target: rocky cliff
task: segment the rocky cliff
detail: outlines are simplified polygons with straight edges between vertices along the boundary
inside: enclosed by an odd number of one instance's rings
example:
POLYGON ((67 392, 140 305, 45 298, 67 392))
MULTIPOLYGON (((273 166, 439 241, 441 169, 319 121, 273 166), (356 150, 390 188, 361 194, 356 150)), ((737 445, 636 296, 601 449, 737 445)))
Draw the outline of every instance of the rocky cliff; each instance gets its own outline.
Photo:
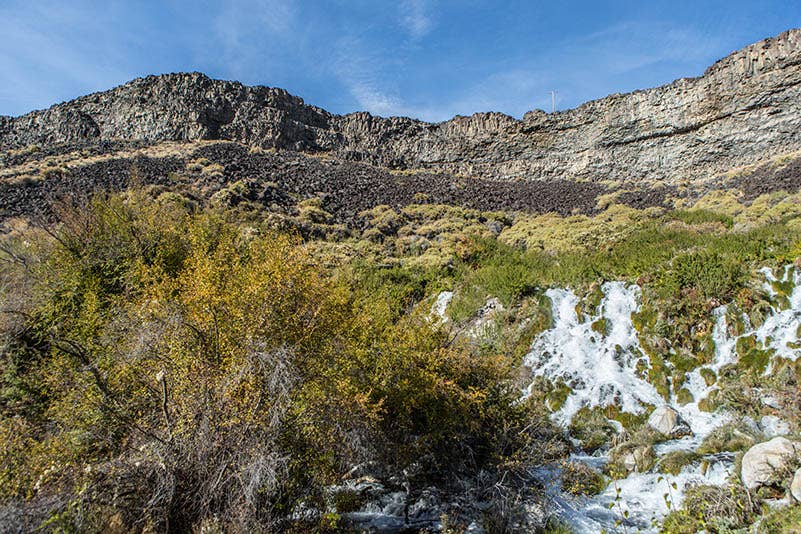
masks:
POLYGON ((498 113, 481 113, 434 124, 399 117, 383 118, 364 113, 335 116, 279 89, 214 80, 198 73, 152 76, 16 118, 0 117, 0 149, 22 148, 29 145, 117 140, 175 140, 228 139, 254 145, 304 151, 330 151, 341 157, 392 168, 419 168, 494 179, 545 179, 562 178, 586 180, 655 181, 672 184, 708 178, 728 170, 801 149, 801 30, 792 30, 747 47, 715 63, 700 78, 682 79, 661 87, 591 101, 571 110, 550 114, 532 110, 520 120, 498 113))

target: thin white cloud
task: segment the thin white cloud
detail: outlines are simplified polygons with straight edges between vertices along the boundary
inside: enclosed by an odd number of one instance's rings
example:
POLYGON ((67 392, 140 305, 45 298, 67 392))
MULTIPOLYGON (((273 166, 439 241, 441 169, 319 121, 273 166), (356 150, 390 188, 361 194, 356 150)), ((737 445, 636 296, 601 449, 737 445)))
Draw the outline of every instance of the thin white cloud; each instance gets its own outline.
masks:
POLYGON ((241 75, 258 62, 259 56, 264 57, 280 49, 275 38, 282 42, 284 38, 289 37, 296 22, 294 4, 289 0, 229 0, 221 4, 211 19, 211 26, 215 39, 205 45, 213 51, 219 62, 236 75, 241 75))
POLYGON ((401 97, 396 87, 381 68, 386 65, 386 60, 382 56, 380 51, 368 46, 357 36, 349 35, 341 38, 334 44, 335 58, 330 71, 346 89, 357 104, 359 110, 382 116, 404 116, 429 121, 439 121, 443 114, 434 109, 409 105, 407 101, 401 97))
POLYGON ((3 98, 15 113, 24 113, 33 109, 46 107, 53 104, 54 95, 59 95, 63 98, 74 98, 80 93, 107 87, 123 81, 127 78, 120 49, 113 44, 115 36, 105 29, 106 24, 87 8, 52 2, 48 2, 24 9, 0 8, 0 32, 4 37, 0 47, 0 76, 13 91, 3 98), (90 34, 94 37, 93 46, 75 36, 90 34))
POLYGON ((434 27, 433 10, 433 6, 426 0, 404 0, 399 3, 400 17, 400 24, 408 33, 412 39, 420 39, 432 31, 434 27))

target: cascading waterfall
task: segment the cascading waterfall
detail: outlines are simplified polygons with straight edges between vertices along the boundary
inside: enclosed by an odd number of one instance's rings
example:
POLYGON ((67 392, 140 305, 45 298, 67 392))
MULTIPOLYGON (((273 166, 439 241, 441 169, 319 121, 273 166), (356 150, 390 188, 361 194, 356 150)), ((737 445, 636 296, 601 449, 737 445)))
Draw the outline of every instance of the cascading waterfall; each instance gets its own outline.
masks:
MULTIPOLYGON (((710 432, 731 420, 729 414, 703 412, 697 404, 718 387, 705 381, 701 369, 706 368, 718 374, 724 367, 737 362, 737 339, 753 336, 760 348, 769 349, 778 357, 795 360, 801 355, 798 337, 801 330, 801 272, 789 265, 778 279, 770 269, 762 269, 765 291, 776 303, 759 327, 754 327, 744 314, 742 334, 732 337, 727 320, 729 306, 723 305, 713 310, 714 324, 712 335, 715 348, 713 361, 688 373, 683 386, 692 394, 693 402, 681 406, 674 396, 666 401, 646 378, 650 360, 641 346, 631 316, 639 310, 641 290, 637 285, 609 281, 601 287, 603 297, 595 313, 578 314, 579 299, 570 289, 550 288, 545 293, 552 303, 553 326, 536 337, 524 362, 535 375, 570 387, 570 393, 552 418, 566 427, 579 409, 615 405, 625 412, 639 414, 648 408, 671 405, 692 429, 692 435, 659 443, 653 447, 657 458, 674 451, 694 451, 710 432)), ((617 522, 622 521, 629 531, 656 532, 660 521, 670 510, 680 507, 686 488, 696 484, 723 485, 730 479, 733 469, 733 453, 704 456, 704 461, 685 466, 677 475, 662 474, 653 469, 643 473, 633 473, 612 483, 598 495, 590 497, 573 496, 560 492, 559 467, 545 466, 536 473, 545 484, 552 509, 579 533, 592 533, 617 530, 617 522)), ((439 294, 430 311, 431 320, 448 321, 446 310, 453 296, 452 292, 444 291, 439 294)), ((571 459, 600 469, 608 459, 603 455, 589 456, 577 452, 571 459)), ((765 435, 787 432, 777 418, 768 416, 761 423, 765 435)))
MULTIPOLYGON (((554 419, 565 426, 582 407, 617 405, 625 412, 641 413, 647 405, 659 406, 669 404, 676 409, 691 428, 694 435, 658 444, 654 449, 658 457, 679 450, 694 450, 711 431, 728 421, 727 414, 703 412, 697 405, 716 387, 705 382, 699 368, 689 373, 684 386, 693 394, 694 402, 680 406, 673 397, 668 403, 645 378, 643 369, 651 364, 641 346, 631 317, 639 308, 640 288, 620 282, 609 282, 602 286, 603 298, 596 313, 579 317, 577 311, 578 298, 570 289, 550 289, 545 293, 552 301, 553 326, 535 339, 525 361, 535 375, 570 386, 571 391, 561 408, 553 415, 554 419), (592 326, 602 320, 603 330, 592 326)), ((612 483, 599 495, 592 497, 576 497, 560 494, 553 470, 543 470, 543 477, 551 482, 550 496, 561 516, 579 532, 598 532, 604 529, 614 530, 616 521, 621 521, 642 532, 657 531, 659 520, 673 508, 680 506, 685 488, 694 484, 723 485, 732 472, 732 454, 721 454, 704 458, 706 465, 688 465, 676 476, 654 472, 635 473, 612 483)), ((759 328, 749 328, 742 336, 755 336, 759 343, 774 350, 777 356, 795 360, 801 353, 798 347, 798 331, 801 324, 801 274, 789 266, 778 281, 770 270, 763 269, 768 293, 775 296, 773 285, 778 282, 795 286, 785 306, 775 308, 759 328)), ((706 366, 717 373, 724 366, 737 361, 736 339, 729 336, 726 320, 727 307, 722 306, 714 310, 715 324, 712 337, 715 344, 715 360, 706 366)), ((577 456, 572 459, 597 466, 603 465, 605 458, 577 456)))
POLYGON ((649 361, 640 348, 637 333, 631 321, 631 314, 638 309, 639 287, 611 281, 603 286, 604 295, 598 316, 579 318, 577 314, 578 297, 569 289, 550 289, 545 292, 553 304, 553 327, 536 338, 524 363, 533 369, 535 375, 564 382, 573 391, 555 417, 558 421, 566 424, 583 407, 605 406, 615 403, 628 413, 642 413, 646 404, 655 405, 663 404, 663 400, 652 386, 637 373, 637 364, 649 361), (598 320, 605 321, 606 335, 596 332, 591 325, 598 320))

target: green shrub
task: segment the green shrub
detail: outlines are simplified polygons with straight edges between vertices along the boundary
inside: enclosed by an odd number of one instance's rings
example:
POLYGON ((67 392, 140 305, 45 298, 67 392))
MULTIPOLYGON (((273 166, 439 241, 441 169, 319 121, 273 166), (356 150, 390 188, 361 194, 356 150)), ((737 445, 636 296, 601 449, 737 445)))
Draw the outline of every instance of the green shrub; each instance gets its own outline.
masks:
POLYGON ((700 251, 683 254, 675 257, 670 264, 670 269, 661 274, 658 286, 661 294, 668 297, 679 295, 684 291, 695 290, 705 297, 730 298, 745 281, 745 272, 741 262, 713 251, 700 251))
POLYGON ((747 491, 739 485, 715 486, 706 486, 702 485, 692 487, 686 490, 682 507, 678 510, 672 511, 664 520, 662 526, 662 532, 674 534, 693 534, 703 530, 713 533, 729 532, 751 525, 758 517, 761 512, 760 503, 755 497, 748 495, 747 491))
POLYGON ((714 454, 722 452, 734 452, 743 451, 749 448, 757 442, 758 436, 749 428, 743 425, 734 423, 729 423, 719 427, 714 430, 706 437, 698 448, 698 454, 714 454))
POLYGON ((562 478, 562 491, 576 495, 595 495, 603 491, 606 486, 606 478, 598 471, 580 462, 567 462, 562 464, 561 472, 562 478))
POLYGON ((519 402, 508 359, 496 354, 475 355, 416 313, 414 305, 435 280, 411 269, 369 269, 349 281, 321 268, 296 236, 240 227, 218 212, 191 213, 183 203, 159 203, 136 192, 97 198, 84 209, 63 211, 61 225, 49 232, 22 236, 29 246, 10 244, 2 250, 21 250, 25 260, 0 264, 0 279, 18 290, 2 293, 3 309, 21 311, 0 323, 8 365, 0 376, 0 500, 54 496, 54 522, 78 530, 101 529, 113 521, 127 528, 190 530, 210 520, 234 530, 283 530, 296 506, 325 508, 323 487, 338 480, 349 467, 372 459, 398 474, 413 463, 420 469, 420 485, 519 462, 544 461, 563 452, 542 404, 519 402), (107 506, 114 495, 126 496, 107 506))

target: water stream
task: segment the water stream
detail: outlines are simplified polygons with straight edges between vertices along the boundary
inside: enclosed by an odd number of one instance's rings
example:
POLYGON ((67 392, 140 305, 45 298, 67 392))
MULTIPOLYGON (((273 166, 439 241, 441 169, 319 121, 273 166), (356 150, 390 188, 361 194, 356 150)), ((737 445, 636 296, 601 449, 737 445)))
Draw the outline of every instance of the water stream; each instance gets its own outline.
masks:
MULTIPOLYGON (((693 435, 659 444, 654 448, 658 457, 677 450, 693 451, 712 430, 728 421, 727 414, 703 412, 697 404, 716 387, 706 383, 698 368, 688 374, 685 386, 692 393, 694 401, 681 407, 674 397, 666 401, 646 379, 643 370, 651 364, 640 344, 631 316, 639 309, 640 287, 611 281, 602 286, 603 298, 595 313, 578 315, 579 298, 569 289, 550 289, 545 293, 552 301, 553 326, 535 339, 525 361, 535 375, 562 382, 571 388, 571 392, 559 410, 553 414, 554 420, 565 426, 582 407, 617 405, 625 412, 638 414, 650 406, 671 405, 691 427, 693 435), (600 320, 603 328, 592 328, 600 320)), ((559 491, 558 468, 544 468, 540 474, 548 488, 552 506, 580 534, 617 530, 616 523, 622 519, 627 531, 656 532, 660 521, 670 508, 680 506, 686 487, 696 484, 723 485, 732 473, 734 455, 725 453, 706 457, 704 461, 685 466, 678 475, 660 474, 653 469, 644 473, 633 473, 623 479, 612 482, 601 494, 593 497, 573 497, 559 491)), ((801 354, 798 344, 798 331, 801 324, 801 274, 789 266, 778 280, 769 269, 763 269, 766 291, 774 297, 776 282, 794 287, 784 304, 775 307, 758 328, 752 328, 746 318, 744 336, 755 336, 759 343, 774 350, 777 356, 794 360, 801 354)), ((715 326, 712 335, 715 345, 714 361, 705 367, 717 372, 724 366, 737 361, 736 346, 737 338, 730 336, 726 320, 727 306, 714 309, 715 326)), ((601 468, 605 462, 606 456, 576 456, 572 459, 601 468)))

